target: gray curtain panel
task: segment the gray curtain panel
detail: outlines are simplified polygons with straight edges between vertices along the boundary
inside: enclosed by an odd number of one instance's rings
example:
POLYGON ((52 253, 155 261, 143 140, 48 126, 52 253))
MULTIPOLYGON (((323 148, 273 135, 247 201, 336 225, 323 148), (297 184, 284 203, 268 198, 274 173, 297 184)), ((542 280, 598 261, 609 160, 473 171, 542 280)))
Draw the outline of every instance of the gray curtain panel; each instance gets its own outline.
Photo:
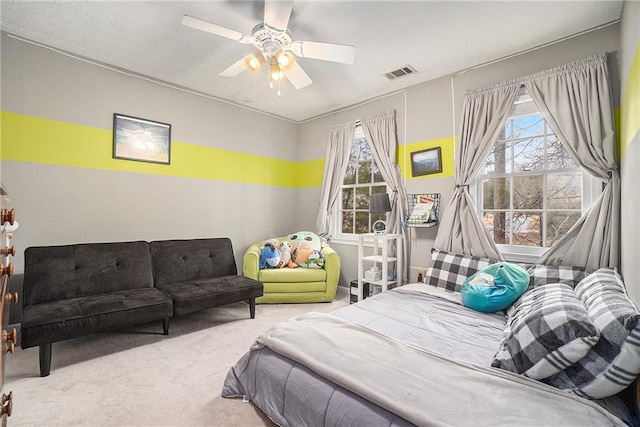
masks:
POLYGON ((583 266, 589 269, 597 269, 603 267, 619 267, 620 257, 620 178, 616 155, 613 106, 606 52, 570 64, 526 77, 524 83, 534 101, 560 140, 579 164, 591 174, 601 179, 606 184, 603 193, 572 228, 537 261, 542 264, 583 266))
POLYGON ((355 127, 355 122, 331 128, 327 147, 322 189, 318 214, 316 222, 316 227, 318 234, 329 234, 331 228, 332 214, 341 192, 341 188, 346 170, 348 165, 349 155, 351 149, 355 127))
POLYGON ((605 183, 604 191, 573 227, 536 262, 543 264, 581 266, 590 269, 620 266, 620 179, 616 156, 616 145, 612 102, 606 52, 576 62, 522 78, 467 93, 464 105, 459 150, 455 165, 456 185, 452 199, 441 218, 439 230, 434 245, 436 249, 473 255, 503 259, 481 222, 468 191, 469 182, 475 177, 499 135, 520 86, 525 85, 534 101, 562 143, 582 167, 605 183))
POLYGON ((464 102, 459 146, 456 154, 455 173, 455 189, 451 200, 440 218, 439 229, 434 244, 435 249, 463 254, 504 260, 502 256, 479 218, 473 201, 468 190, 470 182, 475 178, 503 128, 522 82, 514 80, 478 90, 467 92, 464 102))
POLYGON ((395 118, 395 111, 390 111, 362 121, 361 125, 367 141, 371 149, 375 161, 387 185, 391 189, 390 200, 392 210, 389 217, 388 231, 395 234, 404 234, 403 247, 395 249, 403 252, 404 265, 403 274, 407 277, 409 265, 410 248, 408 234, 403 226, 407 201, 406 189, 396 160, 397 146, 397 132, 395 118))

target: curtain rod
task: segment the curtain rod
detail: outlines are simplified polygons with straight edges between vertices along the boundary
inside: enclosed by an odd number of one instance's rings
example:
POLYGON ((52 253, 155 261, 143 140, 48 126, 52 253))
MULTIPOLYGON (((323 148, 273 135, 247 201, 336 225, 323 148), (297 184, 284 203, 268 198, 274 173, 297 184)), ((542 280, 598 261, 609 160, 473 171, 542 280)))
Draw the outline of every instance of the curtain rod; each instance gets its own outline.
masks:
POLYGON ((460 71, 451 75, 450 79, 451 87, 452 111, 452 130, 455 140, 456 130, 455 87, 454 82, 455 78, 469 71, 477 69, 515 57, 527 53, 565 41, 575 37, 583 35, 619 23, 621 19, 617 19, 607 23, 576 33, 554 41, 549 42, 512 54, 476 65, 460 71))

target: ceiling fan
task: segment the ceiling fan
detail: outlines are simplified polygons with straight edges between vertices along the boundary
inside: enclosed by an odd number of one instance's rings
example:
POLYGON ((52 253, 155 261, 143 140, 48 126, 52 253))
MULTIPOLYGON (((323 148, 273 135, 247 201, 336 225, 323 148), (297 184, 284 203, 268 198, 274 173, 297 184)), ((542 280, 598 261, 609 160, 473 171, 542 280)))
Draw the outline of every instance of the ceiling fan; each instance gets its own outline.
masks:
POLYGON ((252 44, 257 48, 258 52, 244 57, 220 73, 221 76, 234 77, 246 70, 257 73, 265 62, 268 62, 271 88, 274 82, 280 82, 285 76, 297 90, 312 83, 311 79, 295 60, 294 56, 330 61, 348 64, 353 64, 355 57, 355 47, 347 45, 332 44, 306 41, 293 41, 288 26, 294 0, 265 0, 264 13, 264 21, 257 24, 249 35, 187 15, 183 16, 181 21, 183 25, 234 40, 244 44, 252 44))

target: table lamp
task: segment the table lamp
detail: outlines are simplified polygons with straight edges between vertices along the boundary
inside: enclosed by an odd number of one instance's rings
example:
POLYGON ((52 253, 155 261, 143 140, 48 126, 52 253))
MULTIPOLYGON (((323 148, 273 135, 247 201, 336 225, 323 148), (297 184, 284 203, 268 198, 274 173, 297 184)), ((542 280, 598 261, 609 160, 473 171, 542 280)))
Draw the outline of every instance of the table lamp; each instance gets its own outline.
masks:
MULTIPOLYGON (((391 207, 389 197, 387 193, 381 193, 379 194, 372 194, 370 197, 370 207, 369 209, 370 213, 386 213, 391 211, 391 207)), ((375 234, 385 234, 387 227, 386 221, 380 220, 376 220, 372 226, 372 229, 375 234)))

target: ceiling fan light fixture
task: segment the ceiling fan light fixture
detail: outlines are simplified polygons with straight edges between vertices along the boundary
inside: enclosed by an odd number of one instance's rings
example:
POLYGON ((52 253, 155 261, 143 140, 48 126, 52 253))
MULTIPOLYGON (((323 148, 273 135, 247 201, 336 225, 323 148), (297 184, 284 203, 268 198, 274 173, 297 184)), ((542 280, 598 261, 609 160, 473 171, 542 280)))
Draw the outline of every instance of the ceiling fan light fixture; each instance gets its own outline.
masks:
POLYGON ((286 71, 292 67, 295 60, 293 54, 289 51, 280 50, 276 53, 275 58, 279 66, 280 70, 286 71))
POLYGON ((245 57, 245 65, 249 71, 255 74, 259 71, 261 67, 264 62, 264 57, 260 54, 252 54, 245 57))
POLYGON ((269 77, 270 87, 273 88, 275 81, 279 86, 281 81, 286 79, 296 89, 304 88, 312 83, 311 79, 297 62, 294 57, 299 57, 329 61, 347 64, 353 64, 355 59, 355 46, 308 41, 294 41, 288 27, 294 0, 264 0, 264 20, 255 25, 250 35, 245 34, 210 22, 186 15, 183 16, 182 24, 189 27, 233 40, 246 44, 252 44, 259 52, 244 57, 223 71, 219 75, 225 77, 235 77, 247 69, 256 75, 265 62, 269 61, 269 77))
POLYGON ((278 64, 274 59, 271 63, 270 68, 270 81, 272 82, 276 82, 280 81, 283 77, 283 73, 278 64))

